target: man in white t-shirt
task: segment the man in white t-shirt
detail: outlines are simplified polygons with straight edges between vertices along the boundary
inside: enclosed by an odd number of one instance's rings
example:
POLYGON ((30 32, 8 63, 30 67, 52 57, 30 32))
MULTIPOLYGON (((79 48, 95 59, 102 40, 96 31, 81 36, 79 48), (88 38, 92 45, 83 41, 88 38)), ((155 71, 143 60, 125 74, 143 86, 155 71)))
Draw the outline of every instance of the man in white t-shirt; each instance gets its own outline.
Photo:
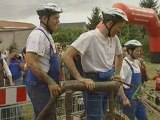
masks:
POLYGON ((123 61, 122 68, 120 74, 122 78, 123 80, 124 78, 125 83, 132 85, 130 86, 122 85, 120 88, 119 92, 121 97, 122 103, 122 107, 123 113, 127 115, 130 120, 147 120, 147 117, 144 105, 143 104, 140 100, 139 101, 137 97, 140 93, 140 90, 142 83, 141 75, 140 64, 139 58, 141 57, 142 45, 139 41, 135 40, 129 40, 131 41, 127 41, 124 45, 126 48, 126 56, 123 61))
MULTIPOLYGON (((82 34, 75 42, 74 41, 64 54, 63 52, 62 58, 72 75, 75 79, 84 83, 89 90, 93 90, 95 86, 95 81, 103 81, 110 80, 111 76, 116 75, 114 74, 119 75, 119 70, 120 72, 123 57, 122 54, 122 50, 119 39, 116 34, 120 33, 125 21, 129 21, 128 20, 126 15, 122 10, 115 8, 112 9, 107 11, 102 12, 103 20, 97 27, 95 30, 92 30, 82 34), (81 62, 84 73, 83 77, 78 71, 75 65, 74 60, 74 59, 77 55, 81 55, 81 62), (115 69, 113 68, 115 65, 115 69), (115 73, 113 72, 116 71, 115 73)), ((86 92, 85 94, 84 92, 85 109, 87 117, 87 120, 104 120, 104 115, 106 111, 107 105, 107 97, 106 93, 102 93, 86 92)))
MULTIPOLYGON (((43 5, 37 9, 37 13, 39 16, 40 22, 40 26, 39 26, 32 31, 29 36, 26 45, 26 56, 25 56, 27 64, 27 70, 28 68, 26 79, 26 83, 27 91, 33 105, 34 110, 35 114, 35 119, 37 118, 39 114, 48 102, 51 97, 51 96, 59 94, 60 90, 59 83, 59 78, 60 72, 58 68, 59 66, 59 61, 57 60, 56 51, 54 44, 53 38, 52 38, 51 34, 56 30, 59 23, 59 19, 60 15, 59 15, 62 11, 62 9, 57 5, 53 3, 48 3, 43 5)), ((45 120, 51 120, 55 119, 55 111, 52 110, 47 113, 45 120)))

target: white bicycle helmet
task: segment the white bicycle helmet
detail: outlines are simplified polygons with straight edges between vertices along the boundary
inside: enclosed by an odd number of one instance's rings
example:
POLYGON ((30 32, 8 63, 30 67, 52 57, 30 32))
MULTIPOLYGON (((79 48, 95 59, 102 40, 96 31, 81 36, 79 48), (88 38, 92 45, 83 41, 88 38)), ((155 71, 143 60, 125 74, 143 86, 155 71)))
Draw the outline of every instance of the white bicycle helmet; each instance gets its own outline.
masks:
POLYGON ((137 47, 142 47, 142 45, 139 41, 135 40, 131 40, 127 41, 124 45, 125 48, 126 46, 126 52, 131 55, 132 59, 137 59, 133 54, 133 52, 137 47), (133 51, 131 52, 130 54, 129 50, 133 51))
POLYGON ((108 10, 102 12, 102 14, 104 22, 108 22, 110 20, 117 22, 120 21, 128 21, 128 18, 125 12, 118 8, 114 8, 110 9, 106 9, 108 10))
POLYGON ((133 50, 137 47, 142 47, 142 45, 139 41, 135 40, 131 40, 127 41, 124 45, 124 47, 126 47, 127 52, 129 50, 133 50))
POLYGON ((130 46, 141 47, 143 45, 137 40, 131 40, 127 41, 124 45, 125 47, 130 46))
POLYGON ((56 13, 62 13, 63 12, 61 8, 62 7, 60 7, 56 4, 52 3, 48 3, 43 5, 40 7, 36 9, 38 10, 36 10, 38 15, 40 16, 45 15, 50 15, 56 13))

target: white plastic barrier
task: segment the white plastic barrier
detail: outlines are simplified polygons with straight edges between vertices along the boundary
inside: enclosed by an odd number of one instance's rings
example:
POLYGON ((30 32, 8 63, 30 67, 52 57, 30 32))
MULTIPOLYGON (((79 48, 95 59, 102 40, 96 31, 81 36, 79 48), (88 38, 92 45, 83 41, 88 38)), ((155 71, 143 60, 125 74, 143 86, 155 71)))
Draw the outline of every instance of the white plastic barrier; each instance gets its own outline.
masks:
POLYGON ((23 86, 18 86, 2 87, 0 89, 0 106, 12 105, 15 104, 25 102, 29 102, 30 100, 27 94, 25 85, 21 85, 23 86))

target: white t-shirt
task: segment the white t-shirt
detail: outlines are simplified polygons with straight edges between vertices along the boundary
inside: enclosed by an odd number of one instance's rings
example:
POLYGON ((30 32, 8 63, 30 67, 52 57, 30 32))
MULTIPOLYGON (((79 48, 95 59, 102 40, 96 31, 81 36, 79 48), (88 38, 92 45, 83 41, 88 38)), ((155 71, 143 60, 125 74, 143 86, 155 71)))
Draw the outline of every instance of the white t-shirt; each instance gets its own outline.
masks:
POLYGON ((54 50, 54 52, 57 52, 55 51, 55 45, 54 45, 54 41, 51 35, 42 27, 41 26, 38 27, 36 29, 31 32, 27 40, 27 43, 26 43, 26 52, 33 52, 39 55, 39 63, 38 63, 45 72, 48 72, 50 65, 49 65, 49 59, 50 59, 50 42, 52 43, 52 46, 54 50), (47 34, 45 35, 41 30, 37 30, 37 29, 42 29, 47 34), (47 39, 46 35, 48 36, 49 40, 47 39), (49 42, 50 39, 50 42, 49 42))
POLYGON ((105 38, 103 34, 98 30, 100 29, 96 29, 82 34, 76 41, 71 44, 71 46, 78 50, 82 55, 81 56, 83 70, 86 72, 90 72, 105 71, 110 69, 113 67, 113 63, 116 55, 122 54, 122 48, 120 44, 120 42, 117 36, 110 38, 105 38))
MULTIPOLYGON (((124 82, 130 84, 131 84, 132 72, 130 67, 126 61, 124 60, 123 61, 123 62, 121 70, 120 75, 122 78, 123 80, 124 78, 124 82)), ((123 59, 125 59, 129 62, 132 67, 134 71, 134 73, 140 73, 140 71, 139 60, 135 59, 132 61, 130 60, 126 57, 123 59)), ((130 88, 126 85, 124 85, 125 88, 130 88)))

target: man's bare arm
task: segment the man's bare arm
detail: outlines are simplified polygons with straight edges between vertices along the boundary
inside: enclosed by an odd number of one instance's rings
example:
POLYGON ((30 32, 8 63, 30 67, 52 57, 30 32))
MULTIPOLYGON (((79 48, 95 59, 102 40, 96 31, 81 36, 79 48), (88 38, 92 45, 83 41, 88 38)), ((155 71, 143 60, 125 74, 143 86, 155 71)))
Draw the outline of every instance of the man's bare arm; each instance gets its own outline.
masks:
POLYGON ((82 77, 78 71, 74 62, 74 59, 79 53, 75 48, 71 47, 69 47, 66 52, 65 51, 62 55, 62 59, 65 64, 70 72, 74 78, 78 80, 82 78, 82 77))
POLYGON ((122 66, 123 59, 123 55, 121 54, 119 55, 117 55, 115 59, 115 69, 116 73, 114 74, 119 75, 120 75, 120 71, 122 66))
POLYGON ((36 54, 31 52, 27 52, 26 55, 27 68, 29 68, 33 73, 33 74, 41 80, 48 84, 53 83, 51 82, 55 82, 47 75, 48 74, 44 72, 41 67, 38 63, 38 55, 36 54))

